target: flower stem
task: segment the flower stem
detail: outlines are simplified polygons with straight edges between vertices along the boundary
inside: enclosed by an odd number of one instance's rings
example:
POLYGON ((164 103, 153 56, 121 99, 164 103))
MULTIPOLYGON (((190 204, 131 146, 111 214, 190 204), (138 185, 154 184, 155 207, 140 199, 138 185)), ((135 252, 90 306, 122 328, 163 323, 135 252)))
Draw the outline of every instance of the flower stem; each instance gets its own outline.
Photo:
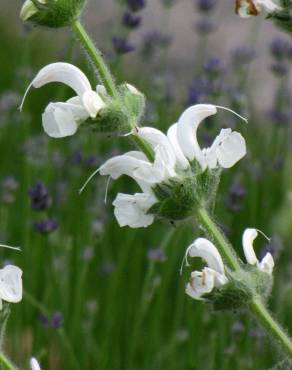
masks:
POLYGON ((239 260, 234 251, 230 243, 226 239, 220 230, 214 222, 208 213, 204 208, 202 207, 198 209, 197 214, 199 221, 206 230, 208 234, 212 237, 220 253, 228 266, 229 267, 234 270, 238 270, 241 268, 239 260))
POLYGON ((250 306, 251 310, 268 332, 276 341, 287 354, 292 358, 292 342, 285 332, 281 327, 274 319, 268 311, 262 302, 259 298, 254 298, 250 306))
MULTIPOLYGON (((226 239, 214 222, 211 218, 207 211, 203 208, 199 208, 197 212, 197 216, 201 225, 205 228, 207 233, 211 235, 220 253, 229 267, 235 270, 241 269, 240 263, 238 258, 235 253, 230 243, 226 239)), ((285 332, 270 314, 262 302, 259 298, 255 297, 252 301, 250 305, 250 309, 262 325, 288 355, 292 357, 292 343, 288 336, 287 336, 285 332)))
POLYGON ((16 370, 16 368, 14 366, 9 360, 3 353, 0 353, 0 367, 1 369, 10 370, 16 370))
POLYGON ((72 23, 72 29, 75 34, 83 46, 89 57, 97 69, 99 74, 100 79, 107 91, 112 97, 119 97, 118 92, 115 83, 111 74, 103 58, 102 54, 96 47, 88 34, 78 19, 72 23))

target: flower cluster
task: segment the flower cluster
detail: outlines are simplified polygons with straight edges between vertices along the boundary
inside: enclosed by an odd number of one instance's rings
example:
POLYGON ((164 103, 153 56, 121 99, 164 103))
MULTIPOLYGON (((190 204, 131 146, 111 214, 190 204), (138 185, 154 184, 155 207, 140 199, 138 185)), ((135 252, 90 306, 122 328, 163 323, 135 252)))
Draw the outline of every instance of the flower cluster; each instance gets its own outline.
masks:
MULTIPOLYGON (((201 257, 207 263, 207 267, 204 267, 202 271, 193 271, 191 274, 191 278, 186 287, 186 293, 191 297, 195 299, 204 299, 204 295, 212 292, 215 288, 219 289, 230 281, 228 276, 227 278, 223 261, 217 249, 213 243, 204 238, 198 238, 187 248, 186 257, 201 257)), ((258 230, 252 228, 248 228, 244 231, 242 239, 243 251, 248 265, 256 267, 258 271, 270 275, 272 274, 274 266, 274 260, 272 256, 269 252, 259 261, 254 251, 253 243, 258 234, 258 230)))
MULTIPOLYGON (((194 192, 198 191, 194 186, 193 178, 195 174, 222 168, 230 168, 246 155, 246 143, 241 134, 230 129, 222 129, 210 147, 201 149, 197 139, 197 129, 201 122, 209 116, 216 114, 218 107, 213 105, 199 104, 190 107, 180 116, 179 120, 168 129, 167 136, 158 129, 147 127, 138 128, 135 134, 149 144, 155 154, 153 163, 141 151, 133 151, 111 158, 97 170, 101 174, 116 179, 123 175, 127 175, 135 180, 143 192, 132 195, 119 193, 113 203, 115 208, 114 212, 120 226, 129 226, 135 228, 148 226, 153 222, 155 214, 159 208, 159 202, 166 196, 166 200, 160 208, 160 216, 167 216, 166 208, 171 208, 171 201, 174 209, 178 212, 178 208, 183 206, 191 209, 194 205, 194 192), (175 190, 171 196, 171 189, 175 190)), ((184 218, 185 214, 174 217, 168 217, 176 219, 184 218)))
POLYGON ((270 14, 271 13, 281 10, 281 7, 278 5, 272 0, 236 0, 235 10, 238 15, 243 18, 248 18, 252 16, 256 16, 263 11, 265 11, 270 14))

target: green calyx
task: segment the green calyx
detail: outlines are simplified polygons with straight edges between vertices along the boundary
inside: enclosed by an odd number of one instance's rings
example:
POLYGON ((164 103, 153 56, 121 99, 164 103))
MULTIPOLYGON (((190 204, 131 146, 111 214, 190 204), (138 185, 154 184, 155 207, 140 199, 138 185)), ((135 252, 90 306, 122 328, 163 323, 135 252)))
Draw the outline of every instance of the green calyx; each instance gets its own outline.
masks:
POLYGON ((138 92, 134 87, 124 84, 119 87, 119 98, 113 98, 106 94, 100 94, 105 103, 105 107, 99 111, 96 117, 87 119, 82 125, 81 127, 85 128, 98 133, 103 134, 109 137, 121 136, 129 134, 136 126, 144 113, 145 101, 144 95, 138 92))
POLYGON ((86 0, 26 0, 21 10, 20 16, 23 21, 29 21, 37 25, 46 26, 52 28, 58 28, 68 26, 72 24, 75 20, 79 18, 82 10, 84 6, 86 0))
POLYGON ((179 174, 177 177, 169 179, 167 182, 157 185, 153 189, 158 202, 150 208, 149 213, 155 214, 158 217, 173 221, 179 221, 191 217, 195 214, 198 207, 203 207, 206 209, 212 210, 215 202, 216 194, 220 178, 221 170, 207 170, 203 172, 198 164, 193 163, 192 168, 179 174))
POLYGON ((251 303, 253 298, 257 297, 261 297, 264 302, 267 299, 271 291, 273 283, 273 276, 259 270, 256 266, 246 265, 241 270, 234 272, 230 272, 228 275, 229 282, 221 287, 213 290, 212 292, 204 295, 203 298, 208 302, 212 304, 215 311, 233 311, 247 308, 251 303))

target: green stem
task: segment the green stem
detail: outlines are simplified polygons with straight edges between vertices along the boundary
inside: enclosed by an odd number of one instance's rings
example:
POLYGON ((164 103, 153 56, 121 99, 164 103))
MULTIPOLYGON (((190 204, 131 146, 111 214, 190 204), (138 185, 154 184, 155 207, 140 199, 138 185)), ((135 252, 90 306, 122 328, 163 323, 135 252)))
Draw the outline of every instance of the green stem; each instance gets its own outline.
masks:
POLYGON ((152 149, 147 142, 140 137, 134 133, 131 137, 132 139, 136 144, 144 153, 151 162, 153 162, 155 158, 154 154, 152 149))
POLYGON ((286 334, 279 324, 275 321, 259 298, 254 298, 250 306, 251 310, 259 320, 268 332, 287 353, 292 360, 292 343, 290 339, 286 334))
POLYGON ((72 23, 72 29, 75 34, 78 38, 81 43, 88 54, 90 59, 98 70, 99 76, 102 83, 106 89, 109 94, 114 97, 119 97, 118 92, 116 88, 115 83, 109 70, 103 58, 102 54, 96 47, 86 31, 80 22, 80 21, 76 20, 76 21, 72 23))
POLYGON ((1 369, 10 370, 16 370, 16 368, 14 366, 3 353, 0 353, 0 365, 1 369))
POLYGON ((234 270, 240 270, 240 263, 230 243, 226 239, 222 233, 204 208, 199 208, 197 212, 197 216, 200 222, 206 230, 208 234, 212 237, 220 253, 228 266, 229 267, 234 270))

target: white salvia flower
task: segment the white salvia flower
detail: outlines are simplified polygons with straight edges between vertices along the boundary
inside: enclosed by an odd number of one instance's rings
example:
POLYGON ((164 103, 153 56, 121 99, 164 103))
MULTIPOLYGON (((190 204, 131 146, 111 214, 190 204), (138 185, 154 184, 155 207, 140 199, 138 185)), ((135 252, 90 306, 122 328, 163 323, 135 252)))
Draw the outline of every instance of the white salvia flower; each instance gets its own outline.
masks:
POLYGON ((216 247, 208 240, 204 238, 197 238, 187 249, 186 256, 195 257, 200 257, 206 261, 208 267, 204 267, 201 271, 193 271, 191 274, 191 278, 189 282, 186 287, 186 293, 191 297, 195 299, 201 299, 202 295, 209 293, 215 288, 221 287, 228 282, 227 278, 224 271, 224 265, 221 257, 216 247))
POLYGON ((52 63, 40 70, 29 86, 25 93, 20 109, 22 109, 24 101, 28 92, 31 87, 39 88, 49 83, 56 82, 60 82, 66 84, 76 92, 76 96, 64 102, 49 103, 42 116, 43 128, 48 135, 55 138, 61 138, 75 134, 80 124, 90 117, 95 118, 100 110, 105 107, 105 103, 97 92, 92 90, 90 83, 84 73, 72 64, 64 63, 52 63))
POLYGON ((30 366, 32 370, 41 370, 40 366, 37 360, 35 359, 37 358, 31 358, 30 362, 30 366))
POLYGON ((2 269, 0 269, 0 295, 1 307, 2 305, 2 300, 12 303, 17 303, 21 301, 22 297, 22 270, 16 266, 11 265, 7 265, 2 269))
MULTIPOLYGON (((196 160, 201 164, 203 171, 207 168, 213 169, 219 165, 225 168, 231 167, 246 154, 246 148, 245 141, 241 135, 228 129, 223 129, 210 148, 201 150, 196 139, 196 130, 202 119, 217 112, 217 107, 212 105, 204 105, 200 104, 187 109, 180 118, 178 123, 173 124, 168 130, 167 135, 157 129, 150 127, 137 128, 135 134, 149 144, 154 154, 154 159, 153 163, 140 151, 131 151, 108 160, 89 177, 80 191, 82 191, 96 173, 116 179, 123 175, 129 176, 135 180, 143 192, 133 195, 119 194, 113 204, 115 208, 115 214, 120 226, 145 227, 151 224, 154 218, 147 212, 157 201, 152 188, 158 184, 171 182, 168 180, 182 176, 184 172, 191 176, 191 167, 189 161, 196 160)), ((219 107, 227 110, 227 108, 219 107)))
POLYGON ((147 227, 153 223, 154 217, 152 214, 147 214, 147 212, 151 206, 157 202, 156 198, 152 194, 138 193, 131 195, 127 194, 119 193, 113 203, 115 208, 114 213, 118 222, 121 227, 125 226, 129 226, 133 228, 147 227))
POLYGON ((273 13, 273 12, 281 10, 282 8, 272 0, 236 0, 236 12, 240 17, 244 18, 248 18, 252 16, 257 16, 260 12, 265 11, 268 13, 273 13))
POLYGON ((208 104, 199 104, 190 107, 184 111, 178 121, 176 130, 177 132, 177 141, 185 157, 192 162, 195 158, 199 162, 203 170, 207 168, 213 169, 219 166, 226 168, 230 168, 246 155, 246 144, 244 139, 240 133, 234 132, 230 129, 222 129, 219 135, 215 139, 211 147, 202 149, 200 147, 197 140, 197 129, 201 122, 206 118, 217 113, 217 108, 229 110, 229 109, 208 104))
POLYGON ((274 266, 274 260, 272 256, 269 252, 265 255, 261 261, 258 260, 254 251, 253 243, 254 241, 258 235, 258 230, 253 228, 248 228, 244 231, 243 235, 242 240, 243 249, 247 262, 252 265, 257 265, 258 269, 269 274, 272 274, 274 266))

